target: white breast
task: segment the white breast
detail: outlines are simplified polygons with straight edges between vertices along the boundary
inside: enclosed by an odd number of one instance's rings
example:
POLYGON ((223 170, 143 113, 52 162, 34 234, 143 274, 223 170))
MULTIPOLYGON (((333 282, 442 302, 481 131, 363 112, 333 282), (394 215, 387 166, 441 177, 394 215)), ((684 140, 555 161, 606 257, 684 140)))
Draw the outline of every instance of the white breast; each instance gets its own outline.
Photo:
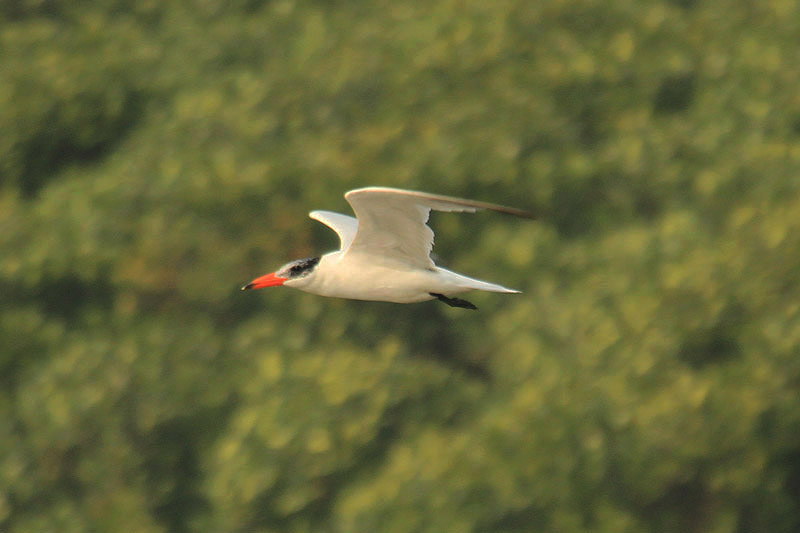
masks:
POLYGON ((451 292, 463 292, 445 281, 437 270, 420 269, 395 262, 383 261, 379 257, 371 256, 362 260, 355 254, 345 255, 339 251, 324 255, 312 274, 306 278, 290 281, 285 284, 310 293, 326 296, 363 300, 386 301, 400 303, 411 303, 429 300, 433 298, 429 293, 444 290, 451 292))

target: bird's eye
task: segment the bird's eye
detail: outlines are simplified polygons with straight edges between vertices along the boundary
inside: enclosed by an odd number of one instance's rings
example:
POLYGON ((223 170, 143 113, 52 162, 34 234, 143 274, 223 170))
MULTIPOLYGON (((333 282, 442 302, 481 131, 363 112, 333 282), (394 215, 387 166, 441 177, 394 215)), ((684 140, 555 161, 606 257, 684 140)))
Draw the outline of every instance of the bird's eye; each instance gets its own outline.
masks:
POLYGON ((289 277, 295 277, 313 269, 319 261, 319 258, 307 258, 299 261, 288 268, 289 277))

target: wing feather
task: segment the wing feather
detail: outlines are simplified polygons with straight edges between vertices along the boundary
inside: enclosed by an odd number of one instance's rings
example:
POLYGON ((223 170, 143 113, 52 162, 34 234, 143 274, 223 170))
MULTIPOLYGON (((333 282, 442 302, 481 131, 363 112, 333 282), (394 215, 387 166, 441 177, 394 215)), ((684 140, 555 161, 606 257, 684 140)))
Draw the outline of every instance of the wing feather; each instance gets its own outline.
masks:
POLYGON ((343 250, 349 247, 356 235, 358 227, 358 220, 350 216, 328 211, 320 210, 316 210, 309 213, 309 217, 323 223, 337 233, 340 239, 340 249, 343 250))
POLYGON ((489 203, 427 193, 382 187, 369 187, 349 191, 344 197, 350 204, 358 220, 357 232, 346 254, 362 253, 381 256, 387 259, 399 261, 419 268, 432 268, 434 264, 430 257, 433 244, 434 233, 427 224, 430 211, 434 210, 450 212, 474 212, 482 208, 528 218, 534 218, 530 213, 517 209, 489 203))

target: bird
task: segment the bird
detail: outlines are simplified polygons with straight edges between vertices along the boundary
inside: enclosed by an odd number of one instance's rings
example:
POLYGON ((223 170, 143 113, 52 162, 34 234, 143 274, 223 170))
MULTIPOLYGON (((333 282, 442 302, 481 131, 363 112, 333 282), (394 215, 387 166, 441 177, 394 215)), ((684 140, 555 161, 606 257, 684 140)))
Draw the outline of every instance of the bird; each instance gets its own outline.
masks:
POLYGON ((285 264, 275 271, 256 278, 240 289, 247 290, 283 285, 321 296, 371 301, 414 303, 436 299, 450 306, 474 310, 478 308, 470 302, 454 296, 472 290, 479 290, 500 293, 517 293, 521 291, 465 276, 435 265, 431 257, 434 235, 427 223, 431 210, 450 212, 472 212, 485 209, 530 219, 535 217, 527 211, 490 203, 396 188, 372 186, 352 190, 343 195, 357 217, 317 209, 309 213, 309 217, 326 225, 339 235, 340 249, 321 256, 298 259, 285 264))

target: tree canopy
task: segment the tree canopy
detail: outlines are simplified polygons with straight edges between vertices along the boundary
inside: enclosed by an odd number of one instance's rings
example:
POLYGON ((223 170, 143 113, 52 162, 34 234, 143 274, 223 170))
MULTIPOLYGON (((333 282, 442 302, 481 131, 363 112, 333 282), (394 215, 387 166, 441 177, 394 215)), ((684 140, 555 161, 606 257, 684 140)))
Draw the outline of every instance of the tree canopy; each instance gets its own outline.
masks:
POLYGON ((800 530, 800 7, 791 0, 755 2, 681 0, 362 2, 299 0, 120 1, 5 0, 0 8, 0 531, 339 531, 788 532, 800 530), (438 257, 451 269, 523 290, 521 295, 476 294, 477 313, 434 302, 408 305, 328 299, 282 288, 241 294, 240 285, 290 260, 334 249, 337 236, 304 215, 313 208, 349 212, 342 193, 366 185, 395 186, 513 205, 538 214, 535 223, 489 213, 432 215, 438 257))

